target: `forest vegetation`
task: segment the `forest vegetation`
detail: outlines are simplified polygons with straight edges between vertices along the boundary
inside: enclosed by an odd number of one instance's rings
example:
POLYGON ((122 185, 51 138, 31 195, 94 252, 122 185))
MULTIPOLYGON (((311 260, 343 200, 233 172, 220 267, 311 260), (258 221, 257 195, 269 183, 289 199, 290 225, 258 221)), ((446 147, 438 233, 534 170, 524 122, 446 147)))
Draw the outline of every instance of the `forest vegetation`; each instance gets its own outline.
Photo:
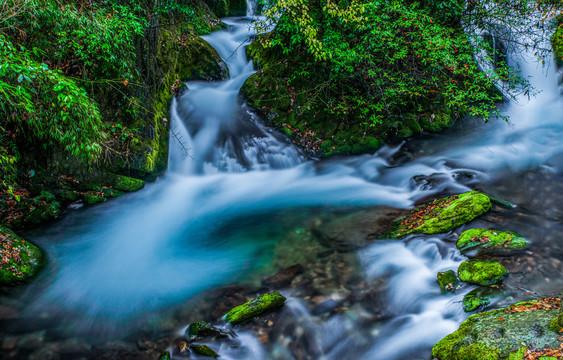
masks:
MULTIPOLYGON (((129 177, 152 180, 166 168, 168 145, 168 106, 181 81, 197 79, 220 79, 226 75, 217 52, 198 36, 222 27, 219 17, 246 14, 245 0, 145 0, 134 2, 119 0, 6 0, 0 8, 0 222, 16 226, 38 223, 57 217, 64 205, 81 198, 88 203, 95 203, 120 194, 115 183, 129 177)), ((296 143, 321 156, 372 151, 384 143, 425 131, 437 131, 452 124, 459 117, 469 115, 487 119, 499 115, 497 104, 504 97, 531 89, 512 64, 505 64, 506 46, 499 46, 501 38, 513 36, 522 24, 510 16, 518 13, 523 20, 531 11, 543 10, 546 15, 542 23, 529 28, 534 31, 551 30, 552 17, 561 3, 549 0, 538 4, 527 1, 490 3, 481 0, 407 1, 374 1, 281 0, 257 2, 266 19, 259 26, 275 23, 275 29, 258 37, 247 49, 260 70, 247 80, 240 93, 263 117, 264 121, 284 131, 296 143), (493 39, 491 28, 506 31, 493 39), (484 72, 482 63, 493 65, 484 72)), ((561 26, 553 38, 553 46, 561 52, 561 26)))

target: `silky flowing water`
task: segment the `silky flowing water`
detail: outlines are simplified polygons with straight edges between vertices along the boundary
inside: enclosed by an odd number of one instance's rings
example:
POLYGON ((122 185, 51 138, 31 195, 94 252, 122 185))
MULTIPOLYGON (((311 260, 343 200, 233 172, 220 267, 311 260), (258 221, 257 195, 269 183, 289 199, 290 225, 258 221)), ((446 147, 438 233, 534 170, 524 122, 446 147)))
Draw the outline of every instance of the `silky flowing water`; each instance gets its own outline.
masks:
POLYGON ((24 358, 15 354, 32 354, 75 339, 85 346, 123 338, 134 343, 136 333, 181 332, 182 327, 201 318, 183 319, 178 313, 196 313, 190 299, 227 285, 250 284, 298 262, 316 278, 298 290, 281 290, 289 299, 267 341, 251 330, 240 331, 236 345, 210 344, 225 359, 429 359, 432 345, 456 328, 468 315, 462 311, 461 297, 474 287, 466 286, 454 295, 442 295, 436 281, 436 272, 454 269, 465 259, 455 248, 456 233, 431 236, 410 236, 402 240, 381 240, 351 251, 329 252, 315 237, 313 229, 331 220, 373 209, 410 208, 419 200, 476 189, 513 204, 512 208, 495 206, 492 211, 469 225, 517 231, 531 240, 530 251, 500 259, 510 272, 502 296, 494 300, 493 307, 536 296, 558 294, 563 287, 561 272, 563 221, 563 105, 553 63, 542 66, 529 55, 510 55, 541 92, 535 97, 505 104, 503 111, 511 121, 467 119, 441 134, 424 134, 417 139, 384 147, 374 154, 319 161, 309 159, 283 136, 265 126, 239 101, 238 90, 255 69, 245 56, 244 46, 253 34, 247 19, 225 18, 228 29, 204 37, 225 59, 230 71, 230 79, 217 82, 190 82, 186 91, 172 102, 169 171, 160 179, 143 190, 94 207, 71 209, 58 223, 27 235, 47 252, 50 262, 40 277, 29 285, 2 298, 2 305, 18 312, 2 323, 2 358, 24 358))

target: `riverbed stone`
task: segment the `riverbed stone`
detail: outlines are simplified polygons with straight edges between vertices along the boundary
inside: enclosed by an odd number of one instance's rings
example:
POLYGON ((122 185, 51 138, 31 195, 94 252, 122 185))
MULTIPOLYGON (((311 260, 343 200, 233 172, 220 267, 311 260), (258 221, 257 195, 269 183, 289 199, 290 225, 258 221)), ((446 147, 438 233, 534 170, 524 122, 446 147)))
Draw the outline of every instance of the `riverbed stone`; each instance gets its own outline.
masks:
POLYGON ((523 359, 526 351, 537 351, 538 358, 543 354, 547 354, 548 349, 558 349, 561 345, 560 334, 550 328, 550 324, 559 313, 560 299, 551 298, 534 300, 515 304, 502 309, 474 314, 461 324, 458 330, 439 341, 432 349, 432 358, 440 360, 497 360, 504 359, 515 360, 523 359))
POLYGON ((35 277, 45 262, 45 255, 37 246, 23 239, 7 228, 0 226, 0 284, 11 285, 15 285, 29 280, 35 277))
POLYGON ((229 336, 225 332, 214 326, 206 322, 200 321, 194 322, 189 324, 187 328, 185 333, 186 337, 190 338, 207 339, 219 338, 229 336))
POLYGON ((219 353, 218 355, 213 349, 206 345, 195 345, 193 344, 188 347, 195 353, 203 356, 215 358, 219 357, 219 353))
POLYGON ((498 262, 490 260, 468 260, 461 263, 458 269, 458 276, 460 280, 469 283, 483 286, 492 285, 500 282, 507 273, 506 268, 498 262))
POLYGON ((454 270, 449 270, 444 272, 439 272, 437 275, 437 279, 441 289, 442 293, 445 294, 449 292, 454 292, 458 288, 459 284, 459 280, 454 270))
POLYGON ((467 312, 471 312, 480 309, 482 310, 490 304, 492 298, 502 295, 502 292, 500 287, 496 285, 484 287, 479 287, 471 291, 463 297, 464 311, 467 312))
POLYGON ((474 219, 488 211, 491 207, 490 198, 485 194, 475 191, 471 191, 466 193, 450 196, 427 203, 414 209, 406 217, 396 221, 396 229, 392 233, 392 237, 399 238, 413 233, 428 234, 444 233, 454 229, 474 219))
POLYGON ((529 244, 528 240, 515 232, 507 231, 490 230, 486 229, 477 228, 466 230, 461 234, 456 243, 458 249, 463 253, 473 250, 475 250, 479 253, 504 252, 523 250, 529 248, 529 244))
POLYGON ((372 207, 374 208, 365 209, 342 215, 343 214, 335 215, 333 218, 323 222, 318 226, 312 229, 313 234, 318 238, 320 243, 325 246, 336 250, 340 252, 346 252, 353 251, 366 246, 377 239, 385 238, 394 220, 401 216, 405 215, 407 211, 384 206, 372 207))
POLYGON ((224 320, 232 324, 236 324, 244 322, 256 316, 282 307, 285 303, 286 298, 278 292, 273 292, 264 294, 257 298, 236 307, 223 316, 224 320))

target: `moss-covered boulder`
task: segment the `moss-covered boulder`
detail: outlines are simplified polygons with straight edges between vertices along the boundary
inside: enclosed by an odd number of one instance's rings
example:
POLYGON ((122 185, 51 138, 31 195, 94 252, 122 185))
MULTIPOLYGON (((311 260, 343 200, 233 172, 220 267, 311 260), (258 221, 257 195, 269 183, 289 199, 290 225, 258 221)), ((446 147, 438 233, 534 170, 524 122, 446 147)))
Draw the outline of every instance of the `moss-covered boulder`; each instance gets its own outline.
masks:
POLYGON ((145 186, 145 182, 142 180, 129 177, 121 175, 116 175, 113 179, 113 188, 119 190, 123 191, 132 192, 137 191, 141 189, 145 186))
POLYGON ((492 285, 500 282, 507 273, 506 268, 501 264, 495 261, 469 260, 461 263, 458 269, 458 276, 460 280, 469 283, 483 286, 492 285))
POLYGON ((191 338, 207 339, 211 338, 215 338, 228 337, 227 333, 226 333, 219 329, 206 322, 201 321, 195 322, 189 324, 185 332, 186 337, 191 338))
POLYGON ((228 70, 227 66, 218 53, 212 46, 203 39, 199 37, 192 37, 186 45, 177 44, 178 52, 178 59, 176 67, 176 71, 180 80, 184 81, 201 79, 208 80, 220 80, 228 77, 228 70))
POLYGON ((502 295, 502 291, 501 291, 499 286, 495 285, 491 286, 485 287, 480 287, 473 290, 466 294, 463 299, 464 311, 469 313, 478 309, 482 310, 490 304, 492 298, 502 295))
POLYGON ((45 262, 45 256, 41 250, 30 242, 24 240, 9 229, 0 226, 0 284, 9 285, 15 285, 29 280, 35 277, 45 262))
POLYGON ((414 233, 429 234, 443 233, 454 229, 459 226, 472 220, 488 211, 491 207, 491 203, 488 196, 476 191, 472 191, 465 193, 435 200, 412 210, 409 215, 397 222, 396 230, 392 233, 391 237, 398 238, 414 233))
POLYGON ((193 352, 199 355, 208 357, 217 358, 219 357, 219 353, 218 355, 213 349, 206 345, 195 345, 193 344, 188 347, 193 351, 193 352))
POLYGON ((449 270, 444 272, 439 272, 437 275, 437 280, 441 289, 442 293, 445 294, 449 292, 453 292, 457 289, 460 283, 454 270, 449 270))
POLYGON ((278 292, 272 292, 263 295, 255 299, 234 308, 226 314, 224 315, 224 319, 231 324, 236 324, 244 322, 256 316, 281 307, 285 304, 286 298, 278 292))
POLYGON ((560 304, 559 299, 542 299, 512 305, 506 308, 472 315, 466 321, 461 324, 460 328, 437 343, 432 350, 432 358, 440 360, 498 360, 503 359, 518 360, 522 359, 527 351, 534 352, 536 358, 549 353, 550 349, 560 349, 561 343, 559 339, 560 334, 550 329, 550 322, 557 317, 560 304))
POLYGON ((529 248, 529 244, 528 240, 516 233, 508 231, 504 231, 481 229, 477 228, 464 231, 458 239, 456 244, 458 249, 463 253, 471 250, 475 250, 480 253, 491 252, 504 252, 522 250, 529 248))

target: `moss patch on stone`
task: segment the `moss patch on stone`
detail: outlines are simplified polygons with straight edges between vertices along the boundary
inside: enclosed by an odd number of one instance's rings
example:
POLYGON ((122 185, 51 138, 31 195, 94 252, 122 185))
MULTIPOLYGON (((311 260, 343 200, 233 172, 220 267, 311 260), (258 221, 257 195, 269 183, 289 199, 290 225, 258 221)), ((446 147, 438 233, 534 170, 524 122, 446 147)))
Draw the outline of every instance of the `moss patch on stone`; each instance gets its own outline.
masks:
POLYGON ((255 299, 234 308, 226 314, 225 313, 224 318, 228 323, 236 324, 244 322, 256 316, 272 310, 278 309, 284 305, 286 298, 278 292, 272 292, 263 295, 255 299))
POLYGON ((405 236, 413 233, 432 234, 447 232, 454 229, 459 226, 472 220, 488 211, 491 207, 491 203, 488 196, 476 191, 473 191, 440 199, 439 199, 416 208, 405 218, 401 220, 396 229, 391 236, 397 238, 405 236))
POLYGON ((476 250, 480 253, 487 252, 502 252, 518 250, 524 250, 530 247, 528 240, 516 233, 508 231, 504 231, 481 229, 477 228, 464 231, 458 239, 456 244, 459 250, 463 253, 472 250, 476 250))
POLYGON ((548 349, 558 349, 561 345, 558 334, 549 329, 550 322, 558 313, 558 308, 545 309, 537 305, 537 302, 526 302, 516 304, 506 308, 473 315, 463 322, 457 331, 448 335, 436 344, 432 350, 432 357, 441 360, 474 360, 489 359, 493 360, 508 359, 512 360, 523 359, 526 351, 538 351, 538 356, 548 349))
POLYGON ((201 321, 195 322, 189 324, 187 328, 185 333, 186 337, 191 338, 207 339, 212 338, 219 338, 228 336, 226 333, 219 329, 206 322, 201 321))
POLYGON ((200 355, 214 358, 218 358, 219 356, 215 351, 208 346, 206 345, 190 345, 189 348, 195 353, 200 355))
POLYGON ((137 191, 141 189, 145 186, 145 182, 142 180, 129 177, 121 175, 115 175, 113 182, 113 188, 123 191, 132 192, 137 191))
POLYGON ((40 195, 35 198, 31 206, 31 210, 27 216, 25 222, 34 224, 38 224, 45 221, 54 219, 59 216, 61 211, 60 204, 56 199, 55 196, 50 193, 45 191, 41 191, 40 195))
POLYGON ((454 270, 449 270, 444 272, 439 272, 437 275, 437 280, 440 286, 442 293, 445 294, 449 292, 453 292, 457 289, 460 283, 454 270))
POLYGON ((464 309, 465 312, 470 312, 474 311, 478 309, 482 310, 490 304, 492 298, 499 296, 503 293, 498 286, 494 285, 492 286, 484 287, 480 287, 473 290, 466 294, 463 299, 464 309))
POLYGON ((15 285, 29 280, 35 277, 45 262, 45 256, 39 248, 31 243, 23 239, 7 228, 0 226, 0 284, 9 285, 15 285))
POLYGON ((458 269, 458 276, 460 280, 469 283, 484 286, 495 284, 501 281, 507 273, 506 268, 501 264, 495 261, 469 260, 461 263, 458 269))

